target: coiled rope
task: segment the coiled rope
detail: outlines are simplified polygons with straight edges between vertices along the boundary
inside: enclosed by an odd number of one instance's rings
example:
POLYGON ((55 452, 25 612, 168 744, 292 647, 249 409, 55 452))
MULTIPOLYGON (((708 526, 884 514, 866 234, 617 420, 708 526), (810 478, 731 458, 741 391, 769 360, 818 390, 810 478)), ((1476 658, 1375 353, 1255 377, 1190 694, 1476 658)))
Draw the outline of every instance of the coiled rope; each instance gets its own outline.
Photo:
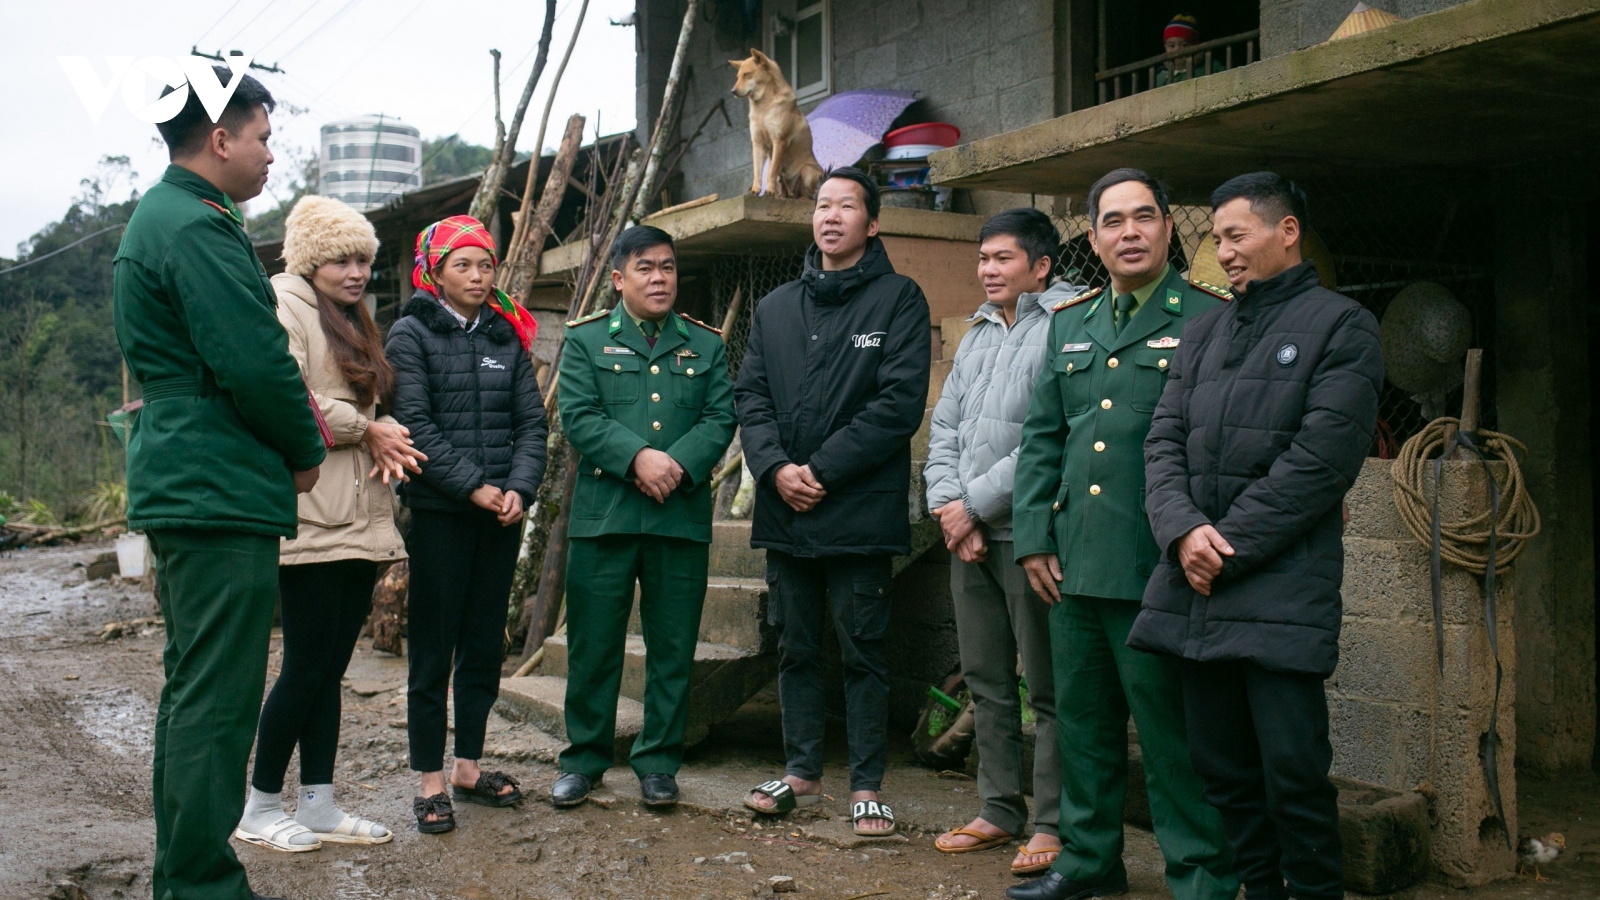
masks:
POLYGON ((1495 577, 1509 566, 1541 528, 1541 520, 1522 477, 1517 454, 1527 455, 1526 447, 1512 437, 1496 432, 1461 431, 1459 419, 1441 418, 1431 422, 1403 445, 1393 464, 1394 500, 1402 522, 1431 552, 1431 584, 1438 671, 1444 673, 1444 647, 1442 589, 1442 560, 1447 560, 1483 577, 1485 628, 1495 668, 1494 691, 1487 732, 1480 744, 1480 764, 1508 850, 1513 848, 1498 780, 1498 712, 1503 672, 1498 646, 1495 577), (1476 455, 1488 483, 1489 509, 1449 523, 1443 523, 1439 504, 1444 460, 1459 448, 1476 455), (1505 481, 1496 477, 1492 459, 1504 463, 1505 481), (1425 494, 1431 474, 1431 497, 1425 494))
POLYGON ((1478 575, 1484 575, 1489 564, 1491 533, 1496 539, 1494 557, 1497 574, 1503 573, 1541 529, 1541 519, 1525 485, 1518 459, 1527 455, 1526 446, 1512 437, 1493 431, 1479 431, 1474 437, 1459 432, 1459 419, 1440 417, 1404 443, 1393 463, 1394 501, 1402 521, 1417 540, 1426 545, 1432 544, 1434 491, 1427 487, 1435 474, 1429 470, 1446 453, 1447 433, 1456 430, 1460 443, 1485 460, 1505 463, 1505 479, 1496 477, 1492 466, 1488 472, 1499 493, 1499 509, 1470 512, 1463 518, 1439 523, 1441 558, 1478 575))

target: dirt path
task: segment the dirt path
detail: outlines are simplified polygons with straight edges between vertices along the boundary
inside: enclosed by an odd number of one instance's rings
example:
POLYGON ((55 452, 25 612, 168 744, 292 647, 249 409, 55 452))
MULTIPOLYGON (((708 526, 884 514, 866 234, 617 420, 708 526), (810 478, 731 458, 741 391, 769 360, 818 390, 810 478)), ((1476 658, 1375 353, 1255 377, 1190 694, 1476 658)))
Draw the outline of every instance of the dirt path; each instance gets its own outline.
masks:
MULTIPOLYGON (((239 846, 257 891, 294 898, 391 898, 705 900, 770 895, 769 878, 792 876, 801 895, 838 900, 997 900, 1014 881, 1007 872, 1010 850, 951 858, 932 850, 931 832, 964 821, 977 807, 973 784, 895 763, 887 787, 914 826, 907 840, 862 845, 849 837, 838 800, 791 822, 761 825, 729 809, 744 786, 765 779, 781 757, 770 707, 757 702, 692 755, 682 776, 686 803, 673 813, 652 815, 635 802, 637 788, 626 769, 613 769, 599 803, 560 813, 543 801, 556 774, 549 762, 559 745, 533 728, 493 717, 488 765, 519 777, 531 799, 513 811, 461 806, 457 831, 442 837, 419 836, 411 825, 409 803, 415 787, 405 764, 404 662, 360 650, 346 680, 343 736, 337 776, 343 806, 387 823, 398 835, 392 844, 371 848, 329 845, 317 853, 290 855, 239 846)), ((26 550, 0 557, 0 807, 7 811, 8 827, 0 831, 0 899, 148 897, 153 835, 148 794, 151 732, 161 681, 159 625, 102 641, 102 626, 155 615, 150 596, 138 584, 87 580, 84 566, 107 547, 26 550)), ((1528 789, 1532 799, 1549 795, 1536 810, 1524 799, 1524 821, 1569 830, 1569 858, 1547 869, 1549 885, 1521 879, 1467 894, 1427 885, 1407 894, 1420 900, 1600 897, 1600 794, 1590 778, 1575 795, 1570 782, 1552 790, 1528 789)), ((1136 899, 1168 897, 1153 836, 1130 828, 1126 855, 1136 899)), ((835 762, 826 775, 841 786, 835 762)), ((286 796, 297 788, 292 770, 286 796)))

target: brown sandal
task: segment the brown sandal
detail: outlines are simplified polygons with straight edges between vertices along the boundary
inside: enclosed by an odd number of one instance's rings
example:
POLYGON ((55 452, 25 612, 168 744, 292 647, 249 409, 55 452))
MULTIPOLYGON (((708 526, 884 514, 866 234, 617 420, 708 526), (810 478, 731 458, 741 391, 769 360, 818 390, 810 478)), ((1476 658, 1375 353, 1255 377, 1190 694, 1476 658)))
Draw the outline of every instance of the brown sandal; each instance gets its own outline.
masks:
POLYGON ((1060 848, 1030 851, 1025 845, 1018 850, 1017 857, 1012 861, 1011 868, 1012 874, 1016 876, 1024 876, 1036 874, 1049 870, 1060 856, 1060 848), (1045 856, 1050 857, 1045 862, 1019 865, 1018 861, 1027 856, 1045 856))
POLYGON ((954 855, 958 854, 984 851, 1001 846, 1015 839, 1014 835, 1003 833, 997 836, 962 827, 947 832, 935 840, 935 848, 941 852, 954 855), (968 836, 978 839, 978 843, 970 845, 957 847, 946 847, 940 843, 944 838, 956 835, 968 836))

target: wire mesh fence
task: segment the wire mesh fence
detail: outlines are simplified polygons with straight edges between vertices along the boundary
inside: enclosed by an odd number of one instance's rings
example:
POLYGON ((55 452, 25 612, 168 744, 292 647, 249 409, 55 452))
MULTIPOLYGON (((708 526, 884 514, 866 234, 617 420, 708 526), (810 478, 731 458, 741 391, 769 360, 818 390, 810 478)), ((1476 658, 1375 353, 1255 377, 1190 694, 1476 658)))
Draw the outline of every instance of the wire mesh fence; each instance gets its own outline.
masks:
POLYGON ((724 336, 731 373, 736 374, 742 362, 750 330, 752 312, 761 298, 780 285, 798 278, 803 268, 804 252, 798 251, 790 254, 772 255, 729 256, 719 257, 711 264, 709 274, 714 315, 713 324, 723 322, 736 294, 741 298, 739 313, 724 336))

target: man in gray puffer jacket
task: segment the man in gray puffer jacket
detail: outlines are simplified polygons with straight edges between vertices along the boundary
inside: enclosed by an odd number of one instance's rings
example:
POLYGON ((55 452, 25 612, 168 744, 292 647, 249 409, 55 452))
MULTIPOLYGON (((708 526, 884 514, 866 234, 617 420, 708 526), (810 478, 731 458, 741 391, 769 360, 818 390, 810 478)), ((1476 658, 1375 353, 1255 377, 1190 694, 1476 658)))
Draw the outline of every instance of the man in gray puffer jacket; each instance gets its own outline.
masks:
POLYGON ((969 852, 1007 841, 1022 832, 1029 820, 1025 792, 1035 796, 1034 835, 1011 866, 1020 873, 1042 871, 1052 864, 1061 846, 1057 832, 1060 786, 1047 606, 1034 595, 1013 557, 1011 519, 1013 479, 1023 423, 1044 354, 1052 305, 1083 290, 1063 283, 1045 290, 1060 246, 1059 233, 1044 212, 1020 207, 992 217, 980 232, 979 273, 988 300, 973 314, 934 412, 925 475, 928 506, 940 522, 952 559, 951 578, 963 674, 975 703, 979 793, 984 805, 977 819, 939 838, 935 847, 947 853, 969 852), (1025 780, 1016 661, 1019 651, 1037 728, 1032 785, 1025 780))

